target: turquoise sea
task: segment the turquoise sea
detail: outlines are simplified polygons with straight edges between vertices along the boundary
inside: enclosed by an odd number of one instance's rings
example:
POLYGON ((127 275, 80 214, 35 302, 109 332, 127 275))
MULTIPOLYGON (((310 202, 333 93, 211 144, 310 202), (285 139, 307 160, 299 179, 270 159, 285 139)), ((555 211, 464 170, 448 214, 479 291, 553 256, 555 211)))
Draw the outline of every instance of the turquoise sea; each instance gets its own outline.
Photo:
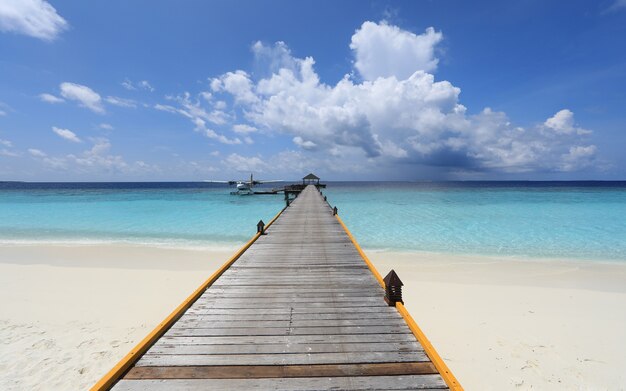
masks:
MULTIPOLYGON (((406 251, 419 251, 466 254, 592 259, 626 261, 626 182, 334 182, 330 182, 324 192, 364 248, 406 251)), ((285 204, 281 195, 232 196, 227 186, 203 183, 0 183, 0 244, 44 242, 74 243, 113 242, 144 243, 167 246, 206 247, 242 243, 254 234, 257 220, 269 221, 285 204)))

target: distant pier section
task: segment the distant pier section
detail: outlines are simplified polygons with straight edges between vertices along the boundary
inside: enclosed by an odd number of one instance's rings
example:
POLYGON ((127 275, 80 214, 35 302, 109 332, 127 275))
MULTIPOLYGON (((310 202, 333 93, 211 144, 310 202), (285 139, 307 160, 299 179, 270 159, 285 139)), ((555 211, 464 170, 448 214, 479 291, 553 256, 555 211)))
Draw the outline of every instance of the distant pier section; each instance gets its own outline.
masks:
POLYGON ((289 206, 292 201, 309 185, 316 187, 318 191, 323 188, 327 188, 325 184, 320 183, 320 178, 313 174, 314 173, 310 173, 303 178, 301 184, 295 184, 284 186, 283 190, 285 198, 286 206, 289 206))
POLYGON ((312 173, 310 173, 303 178, 302 179, 302 183, 297 183, 283 186, 282 188, 274 188, 270 190, 264 190, 254 191, 254 194, 267 195, 275 194, 284 193, 286 205, 288 206, 306 187, 310 185, 315 186, 318 190, 321 189, 326 188, 326 184, 321 183, 319 177, 312 173))

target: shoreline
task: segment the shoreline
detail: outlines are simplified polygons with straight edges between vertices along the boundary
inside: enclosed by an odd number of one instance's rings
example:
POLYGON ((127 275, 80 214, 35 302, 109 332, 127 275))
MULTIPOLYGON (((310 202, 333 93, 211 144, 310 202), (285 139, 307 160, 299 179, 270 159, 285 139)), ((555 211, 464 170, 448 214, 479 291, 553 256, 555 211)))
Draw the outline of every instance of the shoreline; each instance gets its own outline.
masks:
MULTIPOLYGON (((405 305, 466 390, 517 389, 617 389, 626 383, 626 359, 622 353, 626 345, 626 315, 619 308, 626 308, 626 263, 568 260, 528 261, 506 257, 456 256, 448 254, 395 252, 364 249, 383 277, 392 267, 404 282, 405 305)), ((91 386, 172 310, 240 247, 218 250, 167 249, 141 245, 44 245, 0 246, 0 292, 4 309, 0 317, 0 336, 3 341, 0 365, 6 377, 0 375, 0 389, 81 389, 91 386)))
MULTIPOLYGON (((235 251, 245 243, 250 237, 247 237, 238 242, 216 242, 179 240, 181 241, 145 241, 104 239, 104 240, 87 239, 31 240, 6 240, 0 239, 0 249, 20 247, 24 248, 45 246, 54 247, 95 247, 118 248, 145 248, 165 250, 198 251, 212 252, 235 251)), ((396 254, 402 257, 407 256, 446 259, 444 258, 461 259, 467 262, 475 261, 482 263, 488 260, 495 262, 513 262, 517 261, 542 263, 546 262, 567 263, 620 264, 626 264, 626 259, 605 257, 599 258, 580 256, 562 256, 556 257, 541 255, 502 254, 484 253, 468 253, 416 250, 417 249, 367 247, 360 243, 364 251, 368 254, 376 254, 380 253, 391 254, 396 254)))

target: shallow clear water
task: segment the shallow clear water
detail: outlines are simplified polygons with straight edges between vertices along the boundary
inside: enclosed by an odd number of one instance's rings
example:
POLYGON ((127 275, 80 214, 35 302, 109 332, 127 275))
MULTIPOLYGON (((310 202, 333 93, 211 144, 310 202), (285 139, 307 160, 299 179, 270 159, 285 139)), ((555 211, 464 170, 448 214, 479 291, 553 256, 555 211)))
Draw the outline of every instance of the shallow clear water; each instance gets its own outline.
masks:
MULTIPOLYGON (((626 260, 626 182, 573 182, 567 183, 521 182, 402 183, 374 182, 370 183, 331 183, 324 192, 362 245, 368 248, 427 251, 466 254, 511 255, 537 257, 557 257, 626 260)), ((0 183, 0 243, 29 242, 81 242, 116 241, 188 246, 208 246, 246 241, 253 233, 258 219, 269 221, 283 206, 282 196, 231 196, 227 187, 201 183, 32 184, 0 183)))
POLYGON ((626 183, 613 183, 607 186, 596 183, 486 183, 443 183, 395 184, 391 186, 372 184, 363 188, 359 185, 331 188, 326 193, 340 209, 340 215, 362 243, 371 248, 380 248, 470 254, 509 255, 540 257, 558 257, 626 260, 626 183))
POLYGON ((282 208, 284 202, 280 196, 231 196, 227 187, 199 183, 189 184, 80 184, 30 186, 26 189, 14 189, 19 185, 13 184, 11 189, 0 189, 0 242, 43 241, 113 241, 199 246, 210 244, 241 242, 250 238, 256 231, 256 224, 261 219, 267 222, 282 208))

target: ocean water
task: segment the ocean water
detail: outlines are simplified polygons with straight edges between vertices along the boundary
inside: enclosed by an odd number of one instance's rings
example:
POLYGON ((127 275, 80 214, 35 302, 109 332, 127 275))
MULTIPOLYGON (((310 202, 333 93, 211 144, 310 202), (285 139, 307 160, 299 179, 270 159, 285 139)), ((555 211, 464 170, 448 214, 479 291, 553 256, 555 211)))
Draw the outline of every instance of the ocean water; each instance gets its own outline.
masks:
MULTIPOLYGON (((361 244, 366 248, 402 251, 421 251, 463 254, 618 260, 626 262, 626 182, 444 182, 440 183, 380 182, 330 182, 324 192, 361 244)), ((202 183, 0 183, 0 244, 43 242, 76 243, 120 242, 203 248, 244 242, 254 234, 258 220, 268 221, 284 206, 283 195, 231 196, 228 186, 202 183)))

